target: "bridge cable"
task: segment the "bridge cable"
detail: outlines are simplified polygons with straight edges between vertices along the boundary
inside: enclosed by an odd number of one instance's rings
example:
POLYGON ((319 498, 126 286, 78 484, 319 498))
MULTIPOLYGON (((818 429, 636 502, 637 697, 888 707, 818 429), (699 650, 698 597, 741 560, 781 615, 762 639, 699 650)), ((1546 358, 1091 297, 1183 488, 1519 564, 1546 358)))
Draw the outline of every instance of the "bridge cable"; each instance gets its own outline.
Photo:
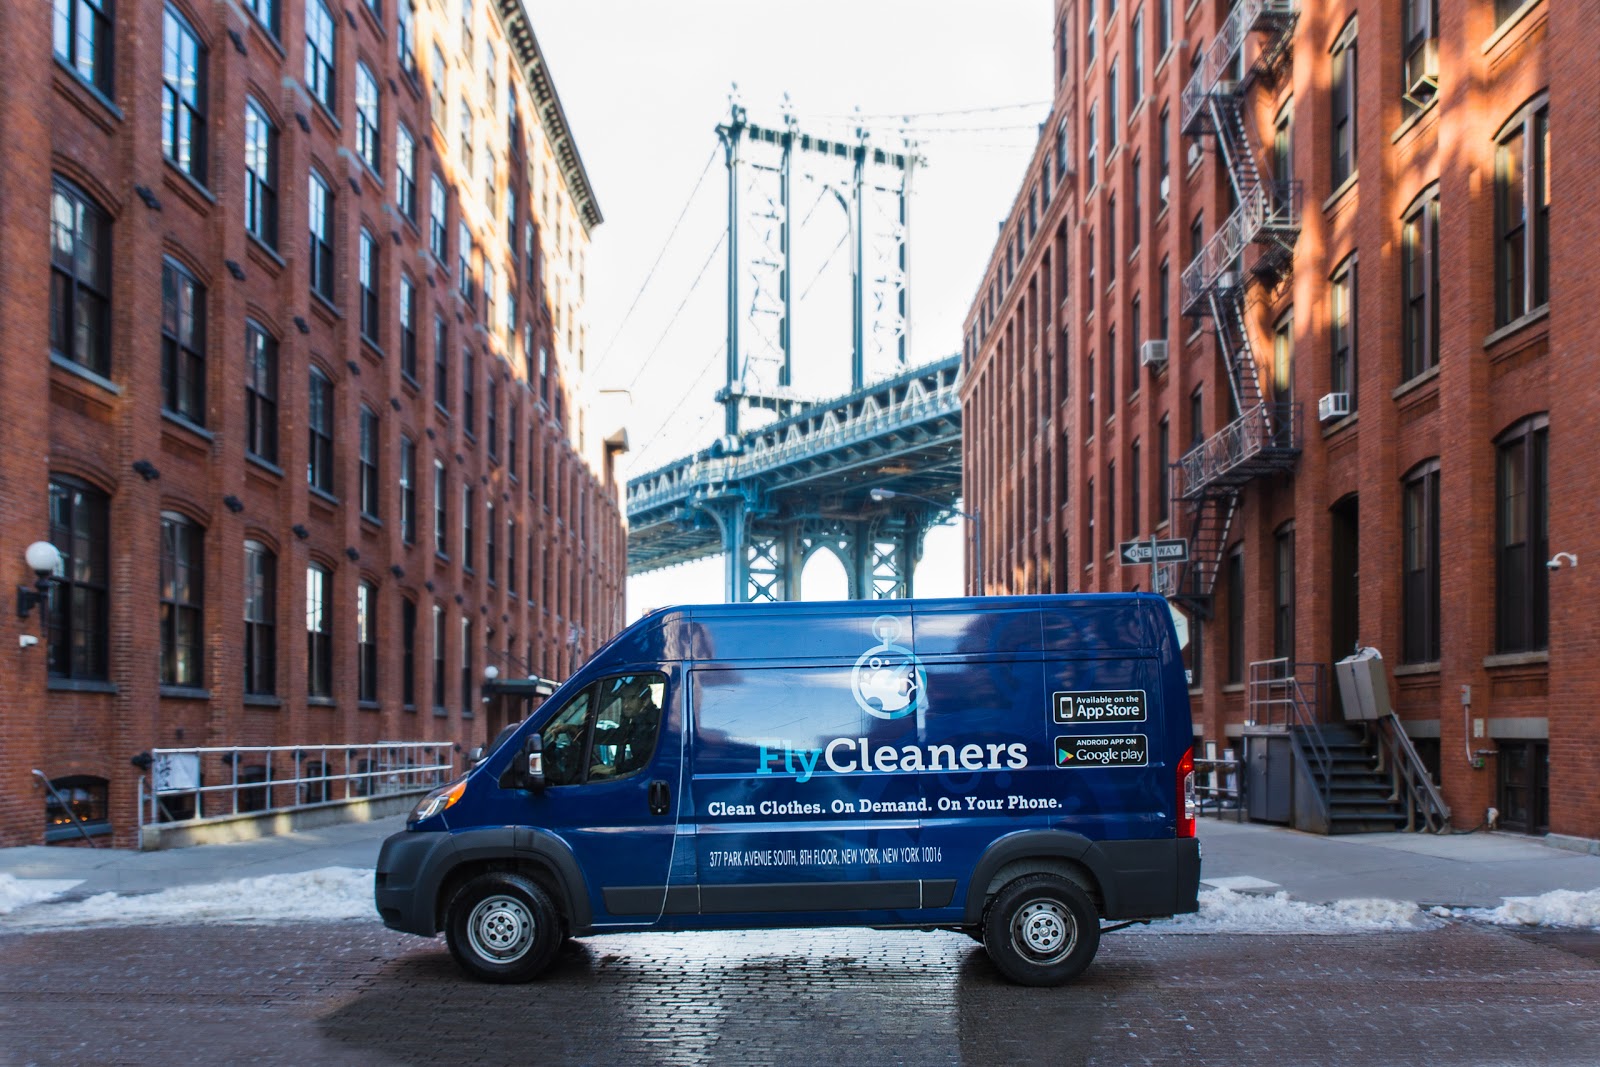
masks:
POLYGON ((727 234, 725 230, 719 236, 684 297, 668 322, 662 329, 655 344, 641 361, 637 370, 626 388, 631 392, 638 383, 650 361, 660 349, 670 331, 677 321, 688 302, 698 288, 706 272, 727 238, 727 234))

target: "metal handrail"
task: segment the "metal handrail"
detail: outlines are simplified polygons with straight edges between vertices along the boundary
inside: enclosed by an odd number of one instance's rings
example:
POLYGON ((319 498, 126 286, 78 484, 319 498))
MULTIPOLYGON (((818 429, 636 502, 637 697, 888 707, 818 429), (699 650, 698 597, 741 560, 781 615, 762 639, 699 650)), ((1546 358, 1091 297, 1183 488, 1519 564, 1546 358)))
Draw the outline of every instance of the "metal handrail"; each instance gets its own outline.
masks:
POLYGON ((1181 92, 1181 128, 1188 133, 1210 94, 1215 91, 1247 37, 1263 14, 1293 15, 1296 4, 1290 0, 1244 0, 1234 7, 1208 46, 1198 67, 1181 92))
POLYGON ((1249 667, 1249 702, 1252 715, 1258 723, 1262 723, 1261 709, 1266 712, 1264 725, 1281 727, 1295 739, 1291 747, 1306 763, 1317 786, 1317 795, 1324 819, 1331 809, 1332 754, 1321 729, 1321 708, 1325 707, 1325 664, 1310 662, 1296 664, 1285 658, 1252 662, 1249 667), (1299 676, 1302 671, 1306 673, 1311 695, 1299 676), (1283 710, 1281 725, 1276 709, 1283 710))
POLYGON ((151 749, 148 776, 139 778, 139 826, 160 822, 166 798, 194 796, 195 814, 185 822, 203 822, 246 814, 270 814, 377 795, 395 795, 432 789, 454 775, 454 749, 449 741, 437 741, 275 746, 228 746, 151 749), (175 757, 194 757, 197 774, 196 784, 165 785, 155 779, 163 760, 175 757), (239 772, 244 756, 263 756, 263 781, 240 781, 239 772), (273 756, 287 756, 294 770, 292 776, 274 777, 273 756), (227 781, 210 785, 203 784, 208 763, 212 768, 223 767, 227 781), (262 807, 240 807, 240 793, 261 795, 265 802, 262 807), (206 814, 206 799, 225 795, 224 810, 206 814), (303 774, 303 768, 312 763, 324 767, 323 774, 303 774), (342 774, 331 771, 341 752, 345 763, 342 774), (289 803, 272 803, 285 790, 291 790, 289 803), (334 796, 338 783, 343 783, 343 797, 334 796))
POLYGON ((49 793, 67 814, 75 827, 92 848, 98 848, 98 845, 88 831, 87 827, 70 805, 55 788, 52 781, 41 770, 34 768, 31 773, 40 779, 49 793))
POLYGON ((1241 415, 1180 457, 1175 466, 1178 484, 1175 496, 1185 499, 1199 499, 1215 480, 1258 455, 1267 448, 1294 450, 1299 448, 1296 404, 1264 401, 1245 410, 1241 415))
POLYGON ((1223 800, 1232 800, 1238 820, 1242 821, 1245 806, 1246 776, 1242 772, 1244 765, 1242 759, 1232 758, 1195 757, 1196 789, 1200 813, 1204 814, 1209 799, 1220 816, 1223 800), (1203 779, 1201 771, 1207 772, 1203 779), (1231 777, 1232 785, 1227 784, 1231 777))
POLYGON ((1378 719, 1380 741, 1391 755, 1391 772, 1397 794, 1403 794, 1407 808, 1407 829, 1416 832, 1419 815, 1424 828, 1430 832, 1441 833, 1448 831, 1451 812, 1406 732, 1397 714, 1391 711, 1378 719))

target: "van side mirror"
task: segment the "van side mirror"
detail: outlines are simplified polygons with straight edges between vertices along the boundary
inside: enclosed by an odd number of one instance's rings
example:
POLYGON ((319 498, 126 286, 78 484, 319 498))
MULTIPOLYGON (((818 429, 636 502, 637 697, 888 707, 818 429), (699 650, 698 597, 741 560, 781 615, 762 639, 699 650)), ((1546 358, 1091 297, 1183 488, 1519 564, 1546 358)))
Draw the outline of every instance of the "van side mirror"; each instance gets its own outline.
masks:
POLYGON ((468 763, 469 767, 476 767, 483 759, 485 752, 483 746, 475 746, 468 755, 468 763))
POLYGON ((542 736, 537 731, 528 737, 523 749, 524 764, 522 770, 524 788, 542 790, 545 786, 545 776, 543 767, 542 736))

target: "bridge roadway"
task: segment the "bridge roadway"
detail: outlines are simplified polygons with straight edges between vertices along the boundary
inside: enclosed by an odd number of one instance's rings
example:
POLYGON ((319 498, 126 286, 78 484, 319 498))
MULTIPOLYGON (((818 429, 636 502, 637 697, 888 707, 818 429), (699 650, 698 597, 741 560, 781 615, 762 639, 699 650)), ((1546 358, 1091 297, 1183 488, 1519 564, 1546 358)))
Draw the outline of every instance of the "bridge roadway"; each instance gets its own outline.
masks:
POLYGON ((837 398, 812 402, 797 411, 630 480, 626 495, 629 574, 637 574, 743 548, 755 555, 772 551, 809 554, 818 538, 863 542, 856 548, 863 568, 854 578, 862 583, 872 580, 872 560, 866 543, 898 540, 914 565, 922 532, 953 508, 961 492, 960 356, 955 356, 905 372, 837 398), (879 486, 932 499, 937 505, 914 503, 903 497, 888 505, 871 502, 868 490, 879 486))

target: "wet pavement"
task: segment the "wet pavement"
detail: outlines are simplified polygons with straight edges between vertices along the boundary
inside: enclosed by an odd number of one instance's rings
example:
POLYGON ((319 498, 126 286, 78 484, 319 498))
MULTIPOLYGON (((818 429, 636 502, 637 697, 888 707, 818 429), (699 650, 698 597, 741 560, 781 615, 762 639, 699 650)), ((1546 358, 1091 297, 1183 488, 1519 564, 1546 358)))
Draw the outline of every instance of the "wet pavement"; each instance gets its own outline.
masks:
POLYGON ((1126 931, 1107 935, 1095 965, 1075 984, 1049 991, 1005 984, 976 944, 960 934, 844 930, 613 936, 569 942, 552 971, 532 985, 490 987, 461 977, 442 942, 395 934, 371 922, 283 926, 146 927, 0 935, 0 1063, 179 1063, 942 1064, 1430 1064, 1594 1064, 1600 1041, 1600 965, 1592 934, 1521 934, 1459 922, 1420 932, 1337 935, 1225 935, 1126 931))

